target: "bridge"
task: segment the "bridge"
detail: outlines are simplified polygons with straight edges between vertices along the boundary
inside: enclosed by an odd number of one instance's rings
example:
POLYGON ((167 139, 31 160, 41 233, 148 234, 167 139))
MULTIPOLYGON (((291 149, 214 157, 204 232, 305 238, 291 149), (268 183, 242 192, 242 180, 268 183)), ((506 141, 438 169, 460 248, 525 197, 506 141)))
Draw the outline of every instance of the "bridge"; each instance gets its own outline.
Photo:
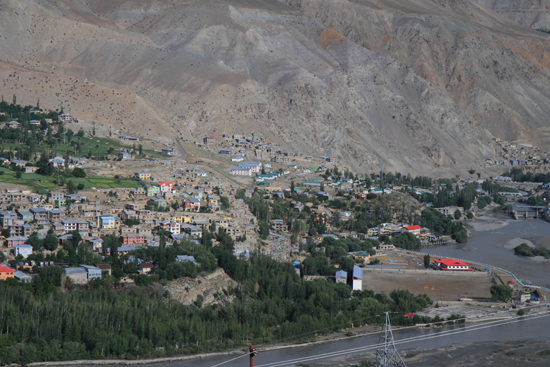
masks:
POLYGON ((527 218, 531 217, 535 218, 544 217, 545 215, 546 206, 537 206, 521 205, 517 205, 514 209, 514 217, 515 219, 519 219, 519 217, 527 218))

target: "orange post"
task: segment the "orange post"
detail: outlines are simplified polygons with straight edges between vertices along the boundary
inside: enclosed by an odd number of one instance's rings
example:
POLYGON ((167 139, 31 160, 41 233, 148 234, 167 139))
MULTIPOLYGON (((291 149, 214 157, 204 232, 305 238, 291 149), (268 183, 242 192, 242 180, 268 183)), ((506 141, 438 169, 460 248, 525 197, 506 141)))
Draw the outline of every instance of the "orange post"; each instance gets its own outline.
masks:
POLYGON ((253 345, 250 345, 249 349, 250 357, 250 367, 254 367, 254 356, 257 355, 257 352, 253 345))

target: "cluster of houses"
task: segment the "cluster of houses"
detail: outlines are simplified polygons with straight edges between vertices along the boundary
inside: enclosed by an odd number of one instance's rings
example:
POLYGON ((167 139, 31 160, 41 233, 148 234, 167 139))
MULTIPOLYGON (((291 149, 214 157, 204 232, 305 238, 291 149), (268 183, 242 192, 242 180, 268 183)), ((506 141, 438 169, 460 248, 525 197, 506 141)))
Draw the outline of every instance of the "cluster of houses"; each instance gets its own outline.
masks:
MULTIPOLYGON (((95 250, 100 251, 103 235, 118 234, 123 245, 142 246, 158 246, 157 232, 161 230, 169 234, 168 242, 185 238, 196 240, 201 238, 203 226, 209 227, 213 222, 217 228, 222 227, 233 239, 251 237, 255 231, 255 217, 251 215, 246 204, 242 201, 229 196, 231 206, 230 210, 234 215, 230 216, 220 210, 221 205, 219 196, 215 194, 210 186, 198 185, 186 191, 181 190, 177 193, 171 182, 159 182, 134 189, 114 189, 131 194, 121 206, 114 207, 98 200, 89 199, 83 194, 66 194, 62 192, 50 192, 45 196, 33 194, 29 190, 7 189, 0 194, 0 207, 15 206, 15 210, 0 210, 0 226, 10 231, 9 237, 3 239, 4 250, 7 254, 20 255, 24 258, 32 254, 32 247, 26 244, 28 237, 36 231, 40 238, 44 238, 50 228, 59 236, 59 241, 70 240, 70 232, 78 231, 85 241, 95 250), (172 209, 164 211, 156 211, 163 207, 172 209), (133 221, 128 225, 124 224, 129 220, 133 221), (201 207, 208 209, 200 212, 201 207), (172 207, 175 202, 178 209, 172 207)), ((236 254, 250 252, 250 243, 240 243, 236 254)), ((149 171, 139 171, 135 173, 145 180, 151 177, 149 171)))
POLYGON ((236 162, 244 161, 248 157, 264 161, 269 161, 279 163, 289 163, 295 160, 309 161, 316 160, 336 164, 338 160, 334 157, 320 157, 316 158, 297 152, 290 152, 279 147, 275 146, 268 141, 259 133, 253 133, 249 135, 237 133, 235 134, 224 134, 220 137, 212 136, 204 136, 201 141, 194 143, 197 145, 209 151, 216 151, 221 157, 231 158, 231 161, 236 162))
POLYGON ((488 165, 502 165, 521 166, 538 165, 547 162, 550 156, 549 152, 542 152, 539 147, 532 147, 513 143, 497 138, 493 138, 497 146, 498 157, 488 158, 484 161, 488 165))
MULTIPOLYGON (((85 158, 70 157, 67 162, 64 158, 60 157, 55 157, 48 160, 48 164, 59 169, 63 170, 66 168, 73 169, 76 167, 86 164, 89 161, 85 158)), ((35 173, 38 169, 38 167, 28 165, 28 161, 17 159, 10 160, 5 158, 0 158, 0 161, 2 165, 14 167, 19 167, 23 173, 35 173)))
MULTIPOLYGON (((13 278, 23 282, 31 282, 33 276, 25 271, 30 269, 35 266, 43 267, 46 266, 59 266, 64 268, 65 276, 74 284, 82 285, 96 279, 100 279, 104 276, 112 274, 112 270, 109 264, 86 265, 82 264, 76 267, 69 267, 67 263, 48 261, 36 262, 32 261, 18 264, 18 271, 4 265, 0 265, 0 280, 6 280, 13 278)), ((137 260, 138 264, 138 274, 148 274, 156 267, 150 262, 146 262, 142 260, 137 260)), ((196 265, 200 265, 193 256, 185 255, 177 255, 175 261, 182 262, 190 262, 196 265)), ((136 248, 131 247, 118 247, 119 257, 136 248)), ((126 277, 121 281, 127 282, 131 282, 130 278, 126 277)))

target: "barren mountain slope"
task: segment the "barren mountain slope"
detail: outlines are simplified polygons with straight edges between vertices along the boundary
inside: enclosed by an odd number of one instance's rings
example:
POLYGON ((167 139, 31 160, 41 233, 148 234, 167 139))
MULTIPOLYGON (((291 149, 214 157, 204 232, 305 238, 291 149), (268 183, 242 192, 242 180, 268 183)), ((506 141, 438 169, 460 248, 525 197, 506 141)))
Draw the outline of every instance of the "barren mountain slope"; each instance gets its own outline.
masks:
POLYGON ((501 15, 518 23, 526 27, 538 29, 550 30, 550 0, 473 0, 483 6, 496 12, 501 15))
POLYGON ((219 135, 238 131, 259 132, 286 148, 316 155, 333 154, 360 171, 377 169, 381 157, 388 168, 413 173, 463 171, 493 153, 490 138, 523 139, 544 146, 549 143, 550 83, 549 38, 543 33, 527 29, 471 1, 450 2, 443 0, 365 0, 347 1, 325 0, 201 0, 56 0, 4 0, 0 2, 0 60, 4 95, 18 94, 18 100, 34 103, 39 93, 32 91, 32 78, 58 78, 98 90, 46 87, 48 106, 60 104, 86 119, 106 124, 115 123, 139 132, 169 136, 208 133, 219 135), (2 72, 11 68, 26 71, 25 84, 2 72))

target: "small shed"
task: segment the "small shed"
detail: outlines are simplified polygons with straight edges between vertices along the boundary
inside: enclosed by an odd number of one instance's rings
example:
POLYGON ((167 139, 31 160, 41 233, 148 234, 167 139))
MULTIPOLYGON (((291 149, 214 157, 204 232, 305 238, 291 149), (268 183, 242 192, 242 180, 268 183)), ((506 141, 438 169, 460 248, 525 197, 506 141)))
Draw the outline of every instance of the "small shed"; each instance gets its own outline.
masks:
POLYGON ((24 272, 20 271, 16 271, 14 274, 14 277, 20 281, 23 282, 27 283, 32 281, 32 277, 28 274, 24 272))

